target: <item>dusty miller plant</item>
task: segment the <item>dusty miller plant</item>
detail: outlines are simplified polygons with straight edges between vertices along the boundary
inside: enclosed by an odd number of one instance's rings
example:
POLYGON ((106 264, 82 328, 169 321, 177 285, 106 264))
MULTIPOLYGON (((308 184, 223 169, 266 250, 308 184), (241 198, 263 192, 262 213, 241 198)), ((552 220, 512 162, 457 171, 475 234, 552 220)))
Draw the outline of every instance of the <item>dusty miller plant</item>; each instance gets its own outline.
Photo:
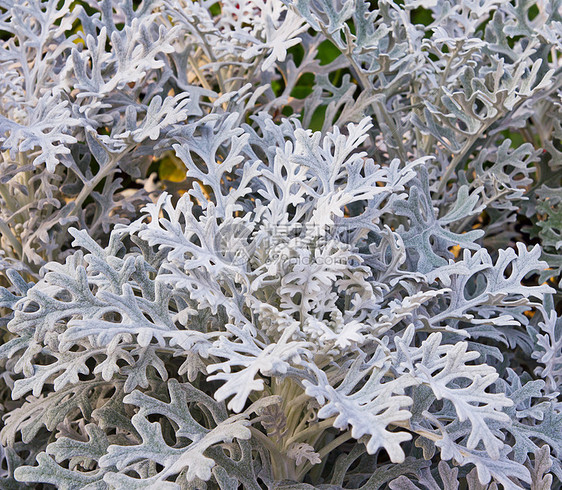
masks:
POLYGON ((418 0, 366 2, 362 0, 112 1, 0 0, 0 211, 1 445, 0 488, 121 489, 479 489, 560 488, 562 449, 562 319, 559 313, 562 261, 562 3, 558 0, 418 0), (173 165, 173 178, 161 168, 173 165))

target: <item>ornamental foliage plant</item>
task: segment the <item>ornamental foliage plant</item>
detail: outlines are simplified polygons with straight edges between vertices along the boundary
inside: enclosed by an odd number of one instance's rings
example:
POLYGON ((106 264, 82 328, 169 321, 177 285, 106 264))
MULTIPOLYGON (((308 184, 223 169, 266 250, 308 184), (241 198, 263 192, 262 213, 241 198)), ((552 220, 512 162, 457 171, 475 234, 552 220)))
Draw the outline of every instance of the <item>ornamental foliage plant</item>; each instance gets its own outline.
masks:
POLYGON ((562 2, 558 0, 196 0, 0 0, 0 333, 1 489, 326 489, 534 489, 560 488, 562 477, 562 317, 562 2))

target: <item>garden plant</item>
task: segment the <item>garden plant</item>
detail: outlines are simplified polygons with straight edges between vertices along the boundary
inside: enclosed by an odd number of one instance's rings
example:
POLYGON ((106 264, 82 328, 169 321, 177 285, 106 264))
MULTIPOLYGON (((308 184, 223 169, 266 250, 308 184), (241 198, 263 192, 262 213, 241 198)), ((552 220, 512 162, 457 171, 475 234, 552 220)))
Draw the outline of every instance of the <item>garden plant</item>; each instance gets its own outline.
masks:
POLYGON ((562 488, 562 0, 0 0, 0 489, 110 489, 477 490, 562 488))

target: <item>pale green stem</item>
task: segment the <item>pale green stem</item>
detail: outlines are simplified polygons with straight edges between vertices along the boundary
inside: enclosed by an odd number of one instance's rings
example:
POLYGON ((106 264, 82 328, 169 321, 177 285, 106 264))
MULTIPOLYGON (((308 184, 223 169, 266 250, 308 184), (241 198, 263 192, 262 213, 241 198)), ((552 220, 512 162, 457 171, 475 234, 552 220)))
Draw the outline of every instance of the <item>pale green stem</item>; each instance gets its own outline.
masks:
POLYGON ((250 427, 253 436, 261 442, 266 447, 267 447, 270 453, 271 461, 274 477, 276 480, 291 479, 296 479, 295 470, 293 461, 288 459, 286 455, 281 452, 271 439, 254 427, 250 427))
POLYGON ((287 447, 294 442, 299 441, 305 441, 309 437, 313 436, 319 432, 321 432, 333 426, 334 417, 332 417, 316 424, 300 432, 293 435, 286 441, 285 446, 287 447))
POLYGON ((0 233, 5 236, 11 244, 20 259, 22 258, 23 253, 22 246, 19 240, 15 236, 12 232, 9 227, 5 222, 0 220, 0 233))
POLYGON ((69 216, 75 215, 83 203, 91 193, 93 190, 104 178, 109 176, 116 168, 119 161, 131 151, 136 145, 136 143, 128 147, 119 155, 119 159, 112 155, 111 161, 106 164, 90 181, 84 184, 84 186, 74 201, 74 207, 69 214, 69 216))
POLYGON ((189 55, 188 58, 190 64, 195 73, 203 87, 208 90, 213 91, 212 87, 210 85, 207 81, 203 74, 200 70, 195 61, 191 55, 189 55))
MULTIPOLYGON (((201 32, 195 23, 193 26, 201 38, 205 47, 206 53, 207 51, 207 56, 211 62, 216 63, 217 61, 213 54, 212 50, 205 36, 201 32)), ((217 80, 218 82, 221 94, 226 93, 226 88, 222 77, 221 66, 216 71, 217 80)))
POLYGON ((450 162, 441 178, 440 183, 438 189, 438 194, 441 195, 446 188, 449 180, 452 175, 457 169, 465 157, 467 152, 471 149, 473 145, 480 137, 483 133, 490 125, 483 125, 479 131, 468 139, 462 149, 455 156, 450 162))
MULTIPOLYGON (((319 457, 321 460, 328 454, 333 450, 352 438, 350 430, 346 432, 337 437, 321 449, 318 453, 319 457)), ((314 466, 308 461, 303 467, 297 474, 297 481, 301 481, 308 472, 314 466)))
POLYGON ((13 197, 9 195, 9 193, 7 190, 7 186, 3 184, 0 184, 0 195, 4 200, 6 207, 13 213, 17 212, 19 210, 13 204, 13 197))
MULTIPOLYGON (((379 122, 384 121, 389 128, 398 146, 398 152, 400 157, 403 161, 407 161, 407 153, 404 147, 402 139, 394 122, 381 102, 377 100, 376 102, 371 105, 379 122)), ((343 54, 346 56, 352 66, 353 70, 357 76, 358 81, 364 90, 367 91, 371 89, 371 83, 369 79, 357 64, 347 49, 343 54)), ((323 34, 332 42, 337 46, 338 45, 330 34, 321 26, 323 34)))

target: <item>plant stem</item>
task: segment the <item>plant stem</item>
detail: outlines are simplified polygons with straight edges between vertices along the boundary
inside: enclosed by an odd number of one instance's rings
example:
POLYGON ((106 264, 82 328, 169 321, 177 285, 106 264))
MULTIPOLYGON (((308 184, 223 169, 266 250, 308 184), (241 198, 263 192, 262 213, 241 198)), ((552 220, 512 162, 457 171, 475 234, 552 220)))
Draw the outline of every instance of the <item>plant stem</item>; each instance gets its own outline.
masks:
POLYGON ((468 139, 462 149, 456 154, 447 167, 442 177, 437 191, 440 196, 446 188, 448 181, 457 168, 462 162, 465 157, 474 144, 480 137, 483 133, 490 125, 482 125, 479 131, 468 139))
MULTIPOLYGON (((373 109, 378 122, 384 122, 389 128, 398 147, 397 151, 402 161, 407 161, 407 153, 403 145, 402 139, 398 133, 398 130, 393 120, 388 113, 385 107, 379 99, 370 105, 373 109)), ((369 91, 372 89, 371 82, 354 60, 348 47, 343 53, 349 61, 358 82, 365 91, 369 91)), ((321 25, 322 32, 334 45, 338 46, 338 44, 330 33, 321 25)))
POLYGON ((272 441, 270 438, 254 427, 250 427, 253 436, 260 441, 263 445, 267 447, 270 453, 273 475, 276 480, 290 479, 295 480, 296 478, 294 461, 290 459, 283 453, 279 449, 272 441))
POLYGON ((20 259, 22 258, 23 254, 22 246, 19 240, 14 235, 9 227, 4 221, 0 220, 0 233, 6 237, 14 249, 14 250, 20 259))
MULTIPOLYGON (((351 432, 349 430, 337 437, 321 449, 318 453, 320 459, 323 460, 325 456, 329 454, 333 450, 351 438, 351 432)), ((309 461, 303 467, 297 474, 297 481, 303 481, 304 477, 313 466, 309 461)))
POLYGON ((287 447, 294 442, 301 440, 301 441, 305 441, 309 437, 315 434, 333 426, 334 417, 332 417, 316 424, 300 432, 293 435, 286 441, 285 446, 287 447))

